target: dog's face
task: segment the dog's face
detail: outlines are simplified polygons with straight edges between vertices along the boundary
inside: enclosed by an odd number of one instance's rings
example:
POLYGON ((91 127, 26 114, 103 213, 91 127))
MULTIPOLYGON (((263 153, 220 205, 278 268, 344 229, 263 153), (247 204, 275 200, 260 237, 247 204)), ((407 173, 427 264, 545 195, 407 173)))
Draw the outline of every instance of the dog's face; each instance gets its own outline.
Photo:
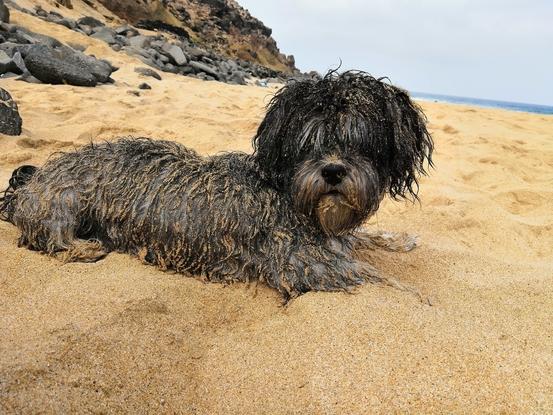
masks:
POLYGON ((424 115, 404 91, 363 73, 347 72, 339 75, 331 71, 321 80, 311 80, 291 83, 279 91, 272 100, 254 139, 255 157, 261 168, 278 189, 291 192, 296 208, 308 216, 314 217, 327 235, 339 235, 347 232, 359 225, 378 209, 380 202, 387 192, 394 198, 403 197, 417 198, 418 174, 425 173, 424 164, 431 161, 433 142, 426 128, 424 115))

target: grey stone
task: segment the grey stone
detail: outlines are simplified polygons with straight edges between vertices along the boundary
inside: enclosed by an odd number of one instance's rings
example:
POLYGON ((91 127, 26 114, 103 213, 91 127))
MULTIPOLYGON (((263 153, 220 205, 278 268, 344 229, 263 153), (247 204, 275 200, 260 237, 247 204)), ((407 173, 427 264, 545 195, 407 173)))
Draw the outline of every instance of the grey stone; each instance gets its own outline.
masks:
POLYGON ((68 46, 69 46, 75 50, 83 52, 85 51, 87 47, 81 44, 72 42, 67 42, 68 46))
POLYGON ((20 52, 23 57, 26 56, 27 51, 33 46, 31 45, 22 45, 11 42, 6 42, 1 44, 0 45, 0 50, 5 52, 8 56, 13 57, 16 52, 20 52))
POLYGON ((35 6, 35 12, 37 16, 44 17, 44 18, 48 16, 48 12, 46 12, 40 5, 36 5, 38 6, 35 6))
POLYGON ((115 27, 115 32, 116 34, 128 37, 138 36, 139 34, 138 30, 128 25, 123 25, 116 28, 115 27))
POLYGON ((0 50, 0 74, 5 74, 9 72, 16 74, 20 74, 24 71, 20 69, 14 60, 14 58, 9 56, 5 51, 0 50))
POLYGON ((0 49, 0 73, 4 73, 9 71, 11 67, 13 62, 11 57, 4 51, 0 49))
POLYGON ((138 73, 145 76, 152 77, 158 80, 162 80, 161 76, 154 70, 149 68, 140 67, 136 67, 134 71, 137 73, 138 73))
POLYGON ((166 54, 176 65, 180 66, 185 65, 188 61, 183 51, 179 46, 172 44, 166 43, 162 49, 166 54))
POLYGON ((92 28, 100 26, 105 26, 105 24, 97 19, 88 15, 77 20, 77 24, 80 26, 88 26, 92 28))
POLYGON ((112 44, 111 47, 113 50, 118 52, 119 51, 123 48, 122 47, 120 44, 116 43, 114 44, 112 44))
POLYGON ((6 90, 0 88, 0 133, 8 135, 16 136, 21 134, 22 126, 22 120, 19 114, 17 104, 6 90))
POLYGON ((129 45, 135 48, 139 49, 143 49, 147 47, 149 47, 150 41, 148 37, 143 35, 138 35, 140 36, 135 36, 128 39, 128 41, 129 45))
POLYGON ((150 57, 148 53, 142 49, 136 48, 132 46, 126 46, 124 49, 127 53, 128 54, 132 56, 137 56, 146 58, 150 61, 151 61, 150 57))
POLYGON ((32 75, 43 82, 53 84, 67 84, 79 86, 95 86, 97 82, 96 78, 89 72, 83 71, 80 67, 65 60, 59 53, 43 45, 34 45, 29 51, 24 61, 27 68, 32 75))
POLYGON ((183 75, 187 75, 194 74, 194 69, 189 66, 184 66, 179 68, 178 69, 178 73, 179 73, 183 75))
POLYGON ((40 44, 45 45, 49 47, 54 48, 61 47, 62 43, 56 39, 42 34, 35 33, 27 29, 22 27, 18 27, 16 33, 23 38, 28 40, 29 43, 36 44, 40 44))
POLYGON ((5 79, 17 77, 20 75, 12 72, 7 72, 3 74, 0 74, 0 79, 5 79))
POLYGON ((204 50, 199 48, 193 47, 189 47, 188 49, 187 47, 187 52, 193 60, 198 60, 205 56, 209 56, 208 55, 207 51, 204 50))
POLYGON ((128 38, 127 38, 124 36, 116 34, 114 37, 116 42, 121 46, 124 46, 129 44, 128 38))
POLYGON ((245 80, 245 75, 243 72, 239 71, 234 71, 228 78, 228 82, 234 84, 242 85, 246 85, 247 84, 245 80))
POLYGON ((89 73, 93 75, 97 82, 102 83, 110 82, 110 76, 114 69, 109 62, 97 59, 91 56, 89 56, 79 51, 77 51, 65 46, 59 49, 60 56, 64 61, 81 69, 83 73, 89 73))
POLYGON ((90 36, 90 37, 101 40, 109 44, 112 44, 117 43, 115 39, 115 32, 111 29, 107 27, 103 26, 105 27, 102 27, 90 36))
POLYGON ((24 60, 20 52, 18 51, 17 51, 12 58, 12 60, 16 66, 17 66, 20 71, 19 73, 22 73, 27 72, 27 69, 25 65, 24 60))
POLYGON ((196 62, 192 61, 188 65, 194 69, 196 73, 204 72, 205 74, 210 75, 216 79, 219 79, 220 75, 215 69, 207 65, 200 62, 196 62))
POLYGON ((76 23, 72 20, 67 18, 63 18, 55 22, 58 24, 66 27, 72 30, 74 30, 76 27, 76 23))
POLYGON ((16 79, 18 81, 24 81, 29 83, 38 84, 42 84, 42 82, 38 79, 32 75, 28 72, 26 73, 25 73, 16 79))
POLYGON ((152 89, 150 85, 146 83, 141 83, 138 87, 139 89, 146 90, 152 89))
POLYGON ((166 72, 175 73, 173 74, 179 73, 179 71, 183 69, 188 67, 181 67, 180 69, 174 65, 170 63, 168 63, 164 65, 163 70, 166 72))
POLYGON ((82 32, 88 36, 92 35, 93 33, 92 27, 84 25, 80 25, 79 28, 82 32))

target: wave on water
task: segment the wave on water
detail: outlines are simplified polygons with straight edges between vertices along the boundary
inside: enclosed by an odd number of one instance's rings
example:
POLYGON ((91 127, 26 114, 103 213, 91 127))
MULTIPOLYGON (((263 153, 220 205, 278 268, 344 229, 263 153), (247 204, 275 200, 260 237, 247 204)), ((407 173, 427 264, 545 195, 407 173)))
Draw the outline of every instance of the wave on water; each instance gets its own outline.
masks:
POLYGON ((511 102, 466 97, 462 97, 418 92, 410 92, 411 96, 416 99, 422 100, 442 102, 457 104, 473 105, 482 107, 506 109, 507 110, 532 113, 553 115, 553 106, 511 102))

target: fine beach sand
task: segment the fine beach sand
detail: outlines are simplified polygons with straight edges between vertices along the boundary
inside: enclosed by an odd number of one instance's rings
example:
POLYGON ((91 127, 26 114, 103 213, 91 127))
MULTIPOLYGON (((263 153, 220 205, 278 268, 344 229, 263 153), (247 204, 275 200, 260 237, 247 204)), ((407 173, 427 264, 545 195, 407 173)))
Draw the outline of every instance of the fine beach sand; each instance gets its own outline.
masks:
MULTIPOLYGON (((553 117, 486 109, 422 102, 436 144, 435 169, 421 181, 420 205, 386 200, 369 225, 374 229, 402 231, 420 235, 421 246, 409 254, 370 252, 375 267, 418 289, 430 303, 421 303, 415 296, 392 288, 368 285, 353 293, 308 293, 284 307, 275 291, 261 285, 220 285, 157 270, 125 254, 112 254, 96 264, 61 264, 58 260, 17 247, 18 230, 0 221, 0 413, 151 412, 198 414, 345 414, 410 412, 417 413, 553 413, 553 117)), ((162 73, 163 81, 141 77, 133 71, 141 62, 111 50, 106 44, 14 11, 12 21, 60 39, 89 46, 86 52, 108 59, 122 68, 113 74, 116 84, 89 88, 29 84, 12 80, 0 81, 18 103, 25 127, 21 137, 0 136, 0 188, 4 189, 12 170, 21 164, 42 164, 51 152, 71 150, 87 143, 125 135, 158 137, 177 141, 206 154, 232 150, 251 151, 250 142, 274 88, 240 87, 162 73), (138 97, 126 93, 144 81, 153 86, 138 97)))

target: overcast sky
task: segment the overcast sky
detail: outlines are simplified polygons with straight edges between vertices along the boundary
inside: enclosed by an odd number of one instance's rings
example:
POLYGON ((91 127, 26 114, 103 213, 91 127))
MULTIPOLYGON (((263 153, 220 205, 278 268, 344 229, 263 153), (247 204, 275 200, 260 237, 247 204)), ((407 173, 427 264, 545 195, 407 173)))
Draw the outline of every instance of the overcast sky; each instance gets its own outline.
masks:
POLYGON ((240 4, 271 28, 281 52, 295 55, 297 67, 303 71, 316 70, 323 73, 337 66, 341 57, 343 69, 360 69, 377 76, 388 76, 393 83, 412 91, 553 105, 553 0, 271 0, 237 0, 240 4))

